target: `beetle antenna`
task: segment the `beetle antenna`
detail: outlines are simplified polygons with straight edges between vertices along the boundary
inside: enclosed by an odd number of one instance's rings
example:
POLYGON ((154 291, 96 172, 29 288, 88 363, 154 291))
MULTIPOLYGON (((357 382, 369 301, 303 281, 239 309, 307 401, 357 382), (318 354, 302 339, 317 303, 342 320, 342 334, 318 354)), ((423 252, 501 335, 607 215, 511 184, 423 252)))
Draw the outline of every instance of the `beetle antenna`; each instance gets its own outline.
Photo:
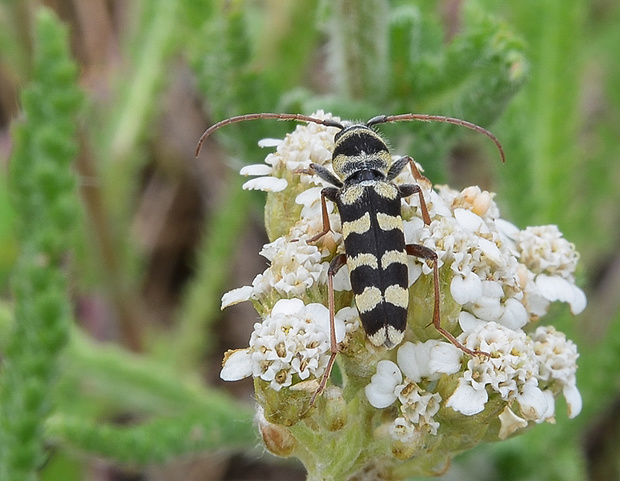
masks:
POLYGON ((213 132, 227 125, 247 121, 262 119, 275 119, 287 121, 308 122, 314 123, 330 127, 336 127, 342 130, 344 127, 341 123, 333 119, 321 119, 300 114, 272 113, 254 113, 230 117, 214 124, 205 131, 200 138, 196 147, 195 156, 198 157, 204 142, 213 132))
POLYGON ((371 126, 383 123, 388 123, 402 121, 413 121, 440 122, 453 124, 465 127, 471 130, 481 133, 491 139, 497 147, 501 157, 502 163, 505 163, 505 154, 502 145, 497 137, 489 131, 478 125, 468 121, 452 117, 436 115, 408 113, 410 114, 388 115, 381 115, 371 118, 366 124, 367 126, 371 126))

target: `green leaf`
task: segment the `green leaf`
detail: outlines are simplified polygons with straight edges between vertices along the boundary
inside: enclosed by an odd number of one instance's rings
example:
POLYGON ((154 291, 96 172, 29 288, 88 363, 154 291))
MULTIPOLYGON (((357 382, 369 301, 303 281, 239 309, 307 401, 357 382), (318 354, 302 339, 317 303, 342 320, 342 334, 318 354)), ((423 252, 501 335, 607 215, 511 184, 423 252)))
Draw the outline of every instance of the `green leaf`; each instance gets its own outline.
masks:
POLYGON ((66 293, 66 280, 62 270, 62 256, 70 247, 71 231, 76 221, 79 207, 72 164, 77 151, 76 126, 83 96, 77 85, 77 69, 70 56, 66 29, 49 10, 41 9, 36 16, 33 80, 21 96, 25 120, 14 128, 15 148, 11 160, 10 187, 15 209, 19 214, 17 225, 21 251, 12 279, 15 318, 6 348, 0 383, 0 478, 4 480, 32 480, 44 457, 41 433, 44 421, 51 411, 50 390, 56 380, 58 357, 66 341, 71 315, 66 293))

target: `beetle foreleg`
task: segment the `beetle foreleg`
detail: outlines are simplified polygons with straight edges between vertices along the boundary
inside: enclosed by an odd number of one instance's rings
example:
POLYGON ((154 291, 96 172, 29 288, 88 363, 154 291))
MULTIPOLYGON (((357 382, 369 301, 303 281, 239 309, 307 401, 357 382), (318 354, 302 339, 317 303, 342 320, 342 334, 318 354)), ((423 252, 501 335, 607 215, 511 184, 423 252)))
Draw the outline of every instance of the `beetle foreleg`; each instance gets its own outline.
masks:
POLYGON ((326 202, 326 198, 330 200, 335 201, 336 197, 338 193, 338 189, 331 187, 327 187, 322 189, 321 194, 321 199, 322 219, 323 227, 321 231, 316 235, 309 239, 308 242, 314 242, 329 232, 331 228, 329 217, 327 210, 326 202))
POLYGON ((430 225, 431 220, 421 187, 416 184, 404 184, 397 186, 400 192, 402 197, 407 197, 414 194, 418 194, 420 202, 420 208, 425 225, 430 225))

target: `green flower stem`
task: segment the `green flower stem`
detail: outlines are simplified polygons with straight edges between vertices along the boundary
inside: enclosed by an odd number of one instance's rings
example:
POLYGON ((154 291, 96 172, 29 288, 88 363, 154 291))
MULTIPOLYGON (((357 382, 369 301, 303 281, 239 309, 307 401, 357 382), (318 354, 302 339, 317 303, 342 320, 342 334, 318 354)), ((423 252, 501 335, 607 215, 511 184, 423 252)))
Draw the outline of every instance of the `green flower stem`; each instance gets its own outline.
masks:
POLYGON ((33 81, 21 96, 26 121, 15 128, 15 147, 11 162, 10 188, 18 217, 17 235, 21 244, 21 254, 14 270, 12 282, 15 320, 3 358, 2 375, 0 380, 0 476, 2 480, 34 480, 44 457, 41 433, 44 421, 53 408, 49 392, 56 381, 58 357, 66 342, 71 313, 66 294, 66 278, 62 271, 63 255, 70 246, 70 234, 76 220, 79 207, 71 165, 76 153, 75 133, 82 96, 77 86, 77 69, 69 54, 67 32, 49 10, 41 9, 36 18, 33 81))
POLYGON ((341 480, 356 472, 364 466, 371 451, 369 447, 373 441, 369 417, 362 415, 363 407, 359 395, 347 405, 347 414, 353 419, 361 420, 365 418, 367 422, 348 422, 343 429, 332 431, 326 430, 324 426, 313 426, 311 422, 300 422, 290 428, 291 432, 299 442, 299 447, 295 454, 304 464, 308 472, 308 480, 341 480))

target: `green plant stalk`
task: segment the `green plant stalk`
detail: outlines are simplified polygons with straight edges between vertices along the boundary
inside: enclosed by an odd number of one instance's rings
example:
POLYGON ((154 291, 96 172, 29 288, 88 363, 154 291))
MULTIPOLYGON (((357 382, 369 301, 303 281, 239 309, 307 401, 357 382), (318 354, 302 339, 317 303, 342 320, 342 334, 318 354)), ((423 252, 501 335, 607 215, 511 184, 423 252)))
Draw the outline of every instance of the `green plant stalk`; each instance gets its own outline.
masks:
POLYGON ((508 126, 505 136, 501 131, 509 161, 500 172, 506 180, 501 188, 511 196, 507 206, 520 206, 511 212, 511 216, 519 225, 546 223, 557 223, 568 238, 579 234, 572 221, 583 202, 579 195, 578 177, 570 174, 579 170, 580 155, 575 142, 578 126, 578 103, 579 71, 582 60, 579 56, 580 31, 585 7, 583 0, 559 1, 544 2, 524 1, 513 7, 514 26, 522 32, 528 43, 527 52, 532 64, 532 74, 530 82, 508 111, 504 124, 508 126))
MULTIPOLYGON (((175 457, 206 450, 252 448, 256 442, 256 431, 253 421, 254 409, 242 404, 215 390, 204 387, 199 379, 191 376, 181 376, 170 366, 126 351, 116 345, 101 345, 89 339, 75 328, 71 334, 68 345, 61 356, 61 378, 57 383, 54 401, 57 410, 46 421, 44 435, 45 442, 123 463, 143 465, 156 462, 164 462, 175 457), (107 414, 111 408, 114 412, 130 411, 145 419, 138 424, 122 426, 100 422, 96 419, 107 414), (75 393, 81 393, 78 404, 75 393)), ((0 333, 6 340, 14 325, 14 320, 4 305, 0 305, 0 333)))
POLYGON ((207 450, 241 448, 248 448, 256 443, 255 434, 251 433, 252 415, 246 412, 236 414, 235 422, 231 422, 229 408, 205 412, 189 412, 178 416, 165 418, 160 417, 135 426, 121 426, 96 424, 90 420, 68 415, 56 415, 49 419, 46 432, 48 438, 88 454, 113 460, 121 464, 144 465, 169 461, 173 458, 207 450))
POLYGON ((540 70, 538 75, 533 79, 531 101, 538 107, 533 121, 531 166, 533 170, 532 194, 539 205, 544 207, 535 221, 545 221, 562 219, 566 214, 567 200, 571 199, 574 187, 569 180, 575 177, 567 176, 565 172, 572 172, 577 164, 577 150, 572 146, 577 127, 577 75, 566 75, 570 70, 575 68, 577 40, 575 32, 579 31, 583 11, 580 7, 581 1, 561 2, 557 0, 538 5, 542 18, 548 18, 549 22, 539 20, 539 25, 544 25, 537 39, 538 51, 537 65, 540 70), (565 74, 563 88, 558 89, 557 77, 565 74), (547 192, 554 192, 554 196, 548 196, 547 192))
POLYGON ((0 387, 0 480, 34 480, 44 457, 41 433, 45 419, 53 409, 50 393, 57 376, 58 357, 66 341, 71 312, 66 293, 66 278, 62 271, 63 255, 70 246, 70 234, 76 220, 79 206, 71 164, 76 154, 75 132, 82 99, 81 93, 77 86, 77 67, 70 57, 66 30, 48 10, 40 9, 36 17, 33 80, 21 97, 26 120, 14 129, 15 147, 11 160, 10 188, 16 211, 20 216, 17 222, 17 236, 21 244, 21 252, 12 279, 15 321, 5 352, 0 387))
POLYGON ((386 98, 389 86, 388 38, 389 20, 389 4, 384 0, 373 0, 362 2, 347 0, 336 0, 328 7, 331 11, 328 26, 330 37, 328 64, 335 89, 340 95, 353 99, 370 99, 379 103, 386 98))
MULTIPOLYGON (((99 268, 110 298, 116 310, 125 344, 134 351, 141 351, 144 343, 140 336, 143 313, 135 292, 137 280, 142 265, 134 245, 120 240, 127 239, 132 210, 127 207, 133 205, 140 177, 139 172, 147 159, 140 150, 141 144, 149 134, 158 92, 165 86, 167 64, 176 31, 177 1, 159 1, 133 5, 138 12, 139 21, 126 43, 125 48, 132 60, 129 74, 125 76, 126 81, 119 81, 112 110, 104 117, 103 132, 95 140, 95 147, 92 152, 86 151, 82 165, 88 175, 98 179, 103 184, 98 192, 90 193, 86 199, 88 213, 98 240, 98 250, 95 254, 99 260, 99 268)), ((100 119, 92 119, 94 125, 101 123, 100 119)))
POLYGON ((117 225, 115 232, 116 238, 124 239, 128 221, 128 205, 132 205, 132 198, 135 193, 138 172, 146 158, 139 153, 139 145, 148 134, 153 116, 153 100, 164 85, 168 58, 175 32, 174 27, 176 16, 176 1, 160 1, 144 7, 144 18, 136 33, 128 42, 132 45, 139 45, 139 48, 131 47, 131 54, 135 61, 135 68, 129 77, 129 81, 121 84, 117 106, 110 114, 105 134, 98 144, 98 165, 103 165, 101 173, 106 195, 105 200, 113 225, 117 225))
MULTIPOLYGON (((169 415, 173 413, 189 411, 198 411, 209 412, 215 403, 231 405, 228 398, 204 387, 196 375, 179 376, 172 366, 140 356, 113 345, 100 345, 90 340, 78 331, 74 330, 62 360, 62 383, 58 408, 67 412, 75 413, 75 392, 82 392, 84 399, 92 398, 94 403, 116 410, 169 415)), ((243 412, 243 408, 237 406, 230 413, 232 418, 236 412, 243 412)))
POLYGON ((220 298, 230 271, 232 255, 237 248, 238 240, 245 226, 254 197, 247 193, 240 193, 243 179, 235 175, 229 183, 227 195, 221 200, 220 205, 208 227, 208 231, 199 250, 199 254, 197 276, 187 290, 174 339, 170 342, 173 347, 175 364, 183 370, 191 370, 196 368, 211 345, 208 334, 213 322, 217 318, 220 311, 220 298))
POLYGON ((167 68, 166 60, 170 50, 170 43, 175 31, 174 27, 177 16, 178 1, 174 1, 160 1, 149 7, 152 12, 141 38, 135 39, 140 47, 138 51, 132 52, 137 61, 135 70, 130 82, 123 91, 123 97, 125 101, 121 103, 122 110, 118 112, 112 127, 109 158, 105 159, 110 164, 130 158, 149 125, 153 103, 151 99, 155 98, 167 68))
POLYGON ((256 435, 252 420, 254 413, 252 409, 233 400, 228 396, 214 390, 203 387, 198 379, 179 377, 172 367, 126 352, 115 346, 98 346, 75 330, 65 355, 65 379, 72 393, 82 390, 81 385, 87 386, 88 396, 95 398, 97 403, 113 403, 120 409, 128 409, 138 414, 137 424, 122 426, 98 422, 93 416, 76 412, 69 398, 59 405, 59 410, 46 424, 45 438, 52 443, 71 447, 88 454, 107 458, 116 462, 142 465, 170 460, 174 457, 212 449, 248 448, 256 443, 256 435), (149 415, 153 416, 144 420, 139 419, 149 415), (80 366, 79 372, 74 366, 80 366))

